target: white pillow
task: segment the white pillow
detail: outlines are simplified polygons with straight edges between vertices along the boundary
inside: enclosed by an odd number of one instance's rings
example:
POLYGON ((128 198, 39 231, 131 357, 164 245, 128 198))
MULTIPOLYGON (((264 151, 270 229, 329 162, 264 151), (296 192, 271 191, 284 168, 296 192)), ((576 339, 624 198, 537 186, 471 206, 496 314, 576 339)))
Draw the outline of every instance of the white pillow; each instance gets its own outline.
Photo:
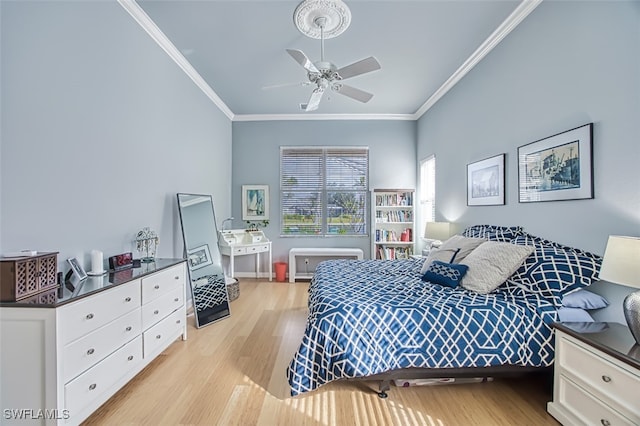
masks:
POLYGON ((479 238, 470 238, 459 235, 455 235, 443 242, 443 243, 439 248, 431 250, 421 269, 421 275, 424 274, 434 260, 439 260, 450 264, 454 255, 453 263, 459 263, 479 245, 487 241, 487 240, 479 238))
POLYGON ((533 246, 511 244, 504 242, 488 241, 481 244, 474 250, 460 263, 469 266, 468 270, 461 283, 461 286, 468 290, 483 294, 487 294, 494 290, 507 280, 520 266, 523 262, 534 250, 533 246))

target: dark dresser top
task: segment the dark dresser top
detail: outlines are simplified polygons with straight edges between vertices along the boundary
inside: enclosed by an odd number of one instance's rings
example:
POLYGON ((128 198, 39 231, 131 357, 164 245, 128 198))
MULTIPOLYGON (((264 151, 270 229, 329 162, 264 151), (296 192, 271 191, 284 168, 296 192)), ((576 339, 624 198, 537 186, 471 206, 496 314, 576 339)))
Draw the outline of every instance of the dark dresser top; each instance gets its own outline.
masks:
POLYGON ((579 322, 559 322, 554 324, 554 327, 579 340, 635 368, 640 369, 640 346, 636 342, 628 327, 619 323, 607 322, 595 322, 591 323, 579 322))
POLYGON ((179 264, 186 261, 185 259, 155 259, 155 261, 147 263, 141 263, 140 268, 131 268, 115 272, 111 271, 101 276, 90 276, 81 281, 69 281, 53 291, 57 291, 57 300, 53 303, 32 303, 18 301, 14 302, 0 302, 0 307, 55 308, 80 299, 143 277, 179 264))

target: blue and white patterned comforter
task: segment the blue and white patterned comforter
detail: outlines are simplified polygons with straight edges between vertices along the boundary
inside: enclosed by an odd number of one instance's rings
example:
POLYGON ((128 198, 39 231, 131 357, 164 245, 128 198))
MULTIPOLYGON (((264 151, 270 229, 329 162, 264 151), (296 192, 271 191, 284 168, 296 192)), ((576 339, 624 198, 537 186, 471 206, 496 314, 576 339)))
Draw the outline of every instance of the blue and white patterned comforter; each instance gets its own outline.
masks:
POLYGON ((505 365, 532 366, 549 366, 553 360, 553 336, 551 324, 556 318, 556 310, 549 301, 514 286, 484 295, 458 288, 450 288, 422 281, 419 274, 422 260, 330 260, 319 263, 309 289, 309 314, 302 342, 287 370, 292 396, 315 389, 328 382, 343 378, 362 377, 407 367, 451 368, 505 365))

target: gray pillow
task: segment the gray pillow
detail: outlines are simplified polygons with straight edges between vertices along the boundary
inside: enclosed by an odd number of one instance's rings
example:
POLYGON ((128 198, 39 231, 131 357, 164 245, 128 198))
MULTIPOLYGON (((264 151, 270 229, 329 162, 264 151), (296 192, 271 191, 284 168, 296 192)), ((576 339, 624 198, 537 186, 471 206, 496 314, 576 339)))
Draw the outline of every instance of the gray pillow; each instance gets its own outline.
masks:
POLYGON ((481 244, 487 241, 487 240, 479 238, 470 238, 459 235, 455 235, 443 242, 443 243, 439 248, 431 250, 421 269, 421 275, 424 274, 434 260, 438 260, 447 263, 458 263, 462 260, 477 247, 481 244))
POLYGON ((461 263, 469 267, 466 276, 462 279, 461 286, 465 289, 479 293, 484 294, 490 293, 507 280, 520 266, 523 262, 534 250, 534 246, 520 245, 516 245, 504 242, 487 241, 481 244, 466 257, 461 263))

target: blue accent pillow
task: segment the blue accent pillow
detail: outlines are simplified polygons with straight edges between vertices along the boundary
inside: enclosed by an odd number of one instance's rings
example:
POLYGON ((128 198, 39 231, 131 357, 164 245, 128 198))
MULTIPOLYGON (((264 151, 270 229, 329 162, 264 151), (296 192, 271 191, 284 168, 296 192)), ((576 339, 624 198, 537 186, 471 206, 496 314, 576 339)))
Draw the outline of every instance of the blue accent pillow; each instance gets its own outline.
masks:
POLYGON ((578 308, 562 307, 558 309, 558 317, 559 321, 564 322, 594 322, 593 318, 586 310, 578 308))
POLYGON ((609 305, 609 302, 602 296, 583 289, 578 290, 563 296, 562 303, 564 307, 587 309, 598 309, 603 308, 609 305))
POLYGON ((463 264, 453 264, 434 260, 430 265, 422 277, 422 280, 441 285, 453 288, 457 287, 468 270, 468 266, 463 264))

